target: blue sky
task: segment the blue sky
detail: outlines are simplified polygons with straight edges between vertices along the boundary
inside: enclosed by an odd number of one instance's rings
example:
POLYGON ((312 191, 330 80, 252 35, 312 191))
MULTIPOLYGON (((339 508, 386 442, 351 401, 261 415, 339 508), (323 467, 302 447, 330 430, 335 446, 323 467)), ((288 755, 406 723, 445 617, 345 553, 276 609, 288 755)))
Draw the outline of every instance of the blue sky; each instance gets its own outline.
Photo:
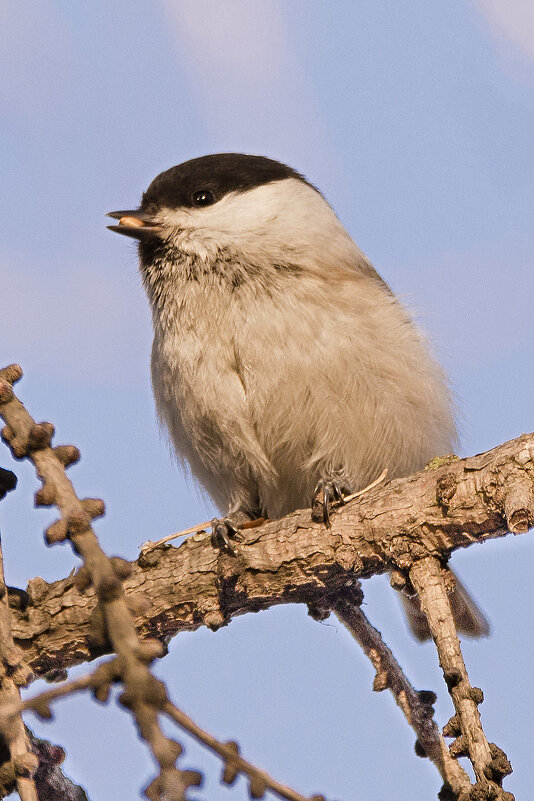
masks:
MULTIPOLYGON (((214 510, 182 477, 157 426, 149 382, 150 320, 136 265, 134 245, 106 231, 105 211, 132 206, 156 173, 193 156, 229 150, 264 154, 289 163, 321 188, 356 241, 421 322, 452 379, 461 418, 462 455, 484 450, 533 428, 533 244, 534 10, 529 0, 378 1, 364 0, 261 2, 198 0, 72 3, 58 0, 43 4, 3 3, 0 93, 2 172, 0 271, 2 292, 0 362, 19 362, 26 373, 18 392, 36 418, 55 422, 58 442, 74 442, 82 449, 82 462, 70 471, 80 494, 105 497, 109 514, 96 527, 107 551, 134 558, 138 544, 209 518, 214 510)), ((159 667, 178 705, 217 736, 239 739, 245 755, 304 793, 322 792, 330 800, 410 798, 416 801, 435 797, 440 783, 432 767, 413 755, 413 736, 388 696, 371 693, 372 669, 337 622, 315 623, 298 607, 287 607, 235 620, 226 630, 180 635, 159 667)), ((455 555, 454 564, 493 622, 492 638, 464 646, 473 682, 484 689, 483 719, 488 736, 507 751, 515 770, 505 786, 523 799, 534 783, 531 751, 533 699, 526 696, 534 649, 530 616, 532 542, 530 537, 510 537, 455 555)), ((87 786, 92 798, 133 798, 151 776, 152 766, 123 712, 74 699, 60 703, 54 724, 30 722, 38 733, 67 746, 67 771, 87 786)), ((51 512, 30 508, 36 481, 28 464, 15 465, 21 486, 0 508, 8 583, 24 586, 30 577, 62 578, 77 562, 67 547, 45 548, 40 533, 52 518, 51 512)), ((443 724, 451 713, 433 648, 412 643, 386 579, 366 583, 366 611, 385 636, 416 686, 439 691, 438 720, 443 724)), ((205 768, 209 779, 203 797, 246 799, 245 786, 218 790, 216 761, 189 744, 182 764, 205 768)))

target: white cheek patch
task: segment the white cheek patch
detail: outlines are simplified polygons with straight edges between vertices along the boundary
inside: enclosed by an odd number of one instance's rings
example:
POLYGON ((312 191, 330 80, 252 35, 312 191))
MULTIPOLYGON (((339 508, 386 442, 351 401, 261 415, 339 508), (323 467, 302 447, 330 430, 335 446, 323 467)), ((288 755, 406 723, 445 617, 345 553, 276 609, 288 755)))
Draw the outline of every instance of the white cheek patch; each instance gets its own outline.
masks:
POLYGON ((167 234, 166 238, 182 251, 209 260, 220 248, 233 248, 254 261, 266 257, 274 261, 299 259, 302 265, 323 269, 329 261, 354 264, 361 256, 355 245, 328 204, 316 190, 298 179, 288 178, 241 192, 231 192, 213 205, 200 208, 160 209, 158 219, 167 234))
POLYGON ((284 179, 241 192, 230 192, 212 206, 172 209, 163 207, 158 213, 158 219, 163 225, 183 230, 197 229, 210 233, 229 233, 238 234, 256 230, 274 222, 279 215, 283 215, 287 219, 293 217, 292 212, 297 211, 297 216, 301 216, 303 209, 310 210, 310 206, 320 206, 324 215, 324 209, 329 207, 316 191, 297 179, 284 179))

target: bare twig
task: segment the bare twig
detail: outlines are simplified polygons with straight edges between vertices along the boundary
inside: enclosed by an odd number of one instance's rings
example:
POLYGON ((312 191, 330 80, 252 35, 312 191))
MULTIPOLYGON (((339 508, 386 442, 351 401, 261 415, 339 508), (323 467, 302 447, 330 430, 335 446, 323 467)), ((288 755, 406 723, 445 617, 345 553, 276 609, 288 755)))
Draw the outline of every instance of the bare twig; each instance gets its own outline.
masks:
MULTIPOLYGON (((100 666, 90 675, 52 689, 22 703, 6 703, 1 720, 8 731, 11 723, 21 721, 20 710, 32 708, 43 717, 51 717, 50 701, 91 687, 99 700, 107 700, 111 682, 123 679, 125 690, 120 698, 122 705, 132 710, 140 734, 149 745, 160 768, 160 774, 144 792, 150 799, 184 799, 188 787, 200 783, 198 772, 177 770, 175 763, 182 750, 180 745, 164 736, 159 726, 158 713, 163 708, 171 717, 183 714, 169 701, 165 686, 154 678, 148 670, 148 664, 162 652, 158 643, 140 643, 124 598, 121 579, 128 575, 130 566, 122 560, 110 560, 101 549, 90 524, 90 518, 102 513, 103 509, 99 502, 84 503, 79 501, 64 472, 64 465, 50 447, 51 427, 46 424, 36 425, 12 391, 11 384, 20 376, 18 369, 12 367, 0 372, 0 411, 8 427, 3 434, 17 456, 28 456, 34 463, 44 483, 37 501, 49 505, 55 501, 62 514, 61 520, 47 530, 48 542, 69 537, 85 563, 77 579, 78 589, 87 589, 90 584, 95 586, 104 617, 105 629, 95 634, 108 638, 118 656, 100 666)), ((304 797, 285 787, 238 756, 235 747, 228 746, 229 750, 225 773, 226 778, 235 767, 249 777, 252 797, 261 798, 263 787, 271 789, 290 801, 306 801, 304 797)), ((186 720, 197 733, 211 737, 183 715, 182 726, 186 720)), ((28 795, 22 801, 38 801, 28 795)), ((322 797, 316 796, 312 801, 321 801, 322 797)), ((220 745, 212 737, 213 744, 220 745)))
MULTIPOLYGON (((65 681, 39 693, 32 697, 21 700, 3 704, 0 708, 0 724, 4 725, 6 721, 11 719, 22 711, 32 710, 40 717, 45 720, 51 719, 52 715, 50 707, 51 702, 74 694, 95 687, 95 680, 94 678, 96 671, 74 680, 65 681)), ((115 660, 110 660, 107 664, 109 664, 115 660)))
POLYGON ((333 504, 333 506, 337 506, 341 504, 346 504, 353 500, 366 494, 380 484, 386 480, 388 474, 388 470, 389 469, 385 468, 378 477, 365 487, 347 496, 345 496, 342 502, 333 504))
POLYGON ((450 748, 455 757, 468 756, 472 763, 480 793, 486 790, 486 795, 478 794, 477 799, 512 799, 512 794, 503 792, 501 785, 503 776, 512 771, 503 753, 487 741, 481 723, 478 706, 483 700, 482 690, 471 686, 462 655, 440 563, 436 557, 427 557, 414 563, 410 571, 410 579, 418 595, 437 649, 445 681, 456 710, 458 731, 453 732, 459 736, 450 748))
MULTIPOLYGON (((168 700, 161 709, 185 730, 224 760, 225 764, 223 780, 230 785, 239 774, 244 774, 249 780, 251 788, 258 794, 262 787, 270 790, 288 801, 324 801, 323 796, 316 795, 310 800, 290 788, 278 782, 266 773, 239 756, 239 750, 235 742, 222 743, 202 729, 172 703, 168 700)), ((25 700, 5 705, 0 708, 0 726, 4 726, 24 710, 32 710, 45 719, 52 716, 50 704, 54 701, 91 688, 99 700, 106 700, 110 683, 120 674, 119 657, 102 664, 91 673, 78 679, 64 682, 60 685, 53 687, 25 700)))
POLYGON ((324 796, 318 795, 308 798, 275 780, 266 772, 256 767, 240 756, 238 744, 233 741, 222 743, 202 729, 183 712, 171 703, 167 701, 162 710, 183 729, 215 753, 219 755, 225 764, 222 781, 228 784, 232 784, 240 773, 248 777, 251 798, 262 798, 266 790, 270 790, 280 797, 289 801, 324 801, 324 796))
POLYGON ((390 690, 410 725, 417 735, 416 752, 421 755, 426 755, 436 766, 444 781, 458 797, 462 790, 468 790, 471 785, 469 777, 456 760, 452 758, 433 718, 433 704, 436 698, 434 693, 427 691, 416 691, 410 683, 392 653, 383 640, 381 634, 369 621, 361 609, 354 601, 342 598, 334 604, 333 608, 337 616, 355 638, 371 661, 376 671, 373 687, 374 691, 390 690))
POLYGON ((166 686, 149 672, 148 666, 155 656, 153 647, 142 644, 136 633, 131 615, 125 602, 122 581, 131 569, 124 560, 109 559, 101 548, 91 525, 91 519, 104 514, 103 501, 91 499, 79 500, 65 472, 65 468, 79 459, 79 452, 70 445, 52 449, 50 444, 54 429, 50 423, 36 424, 14 393, 12 386, 23 374, 18 364, 0 370, 0 413, 6 424, 1 434, 16 458, 30 458, 44 484, 36 496, 36 505, 56 505, 61 513, 60 519, 46 530, 48 544, 69 539, 75 551, 84 560, 77 586, 86 588, 92 583, 97 593, 101 617, 94 620, 93 637, 103 643, 108 639, 112 649, 120 656, 121 677, 126 688, 120 698, 122 705, 131 710, 141 737, 146 741, 160 769, 160 774, 145 791, 149 798, 184 801, 187 787, 200 784, 200 774, 190 771, 181 771, 174 765, 182 750, 180 745, 164 736, 159 726, 158 711, 167 699, 166 686))
POLYGON ((140 552, 144 554, 149 552, 178 538, 193 534, 199 534, 205 532, 211 528, 211 521, 206 521, 191 527, 166 536, 156 541, 147 541, 141 545, 140 552))

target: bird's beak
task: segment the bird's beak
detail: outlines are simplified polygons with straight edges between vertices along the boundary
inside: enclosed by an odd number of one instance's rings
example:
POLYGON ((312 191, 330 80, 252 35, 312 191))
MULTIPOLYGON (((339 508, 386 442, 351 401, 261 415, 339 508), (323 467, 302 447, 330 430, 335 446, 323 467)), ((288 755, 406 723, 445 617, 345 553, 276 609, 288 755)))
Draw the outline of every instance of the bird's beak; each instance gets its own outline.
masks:
POLYGON ((135 210, 125 210, 109 212, 106 216, 119 220, 118 225, 113 225, 107 226, 109 230, 141 240, 147 239, 157 235, 160 230, 160 226, 156 224, 152 217, 143 211, 137 209, 135 210))

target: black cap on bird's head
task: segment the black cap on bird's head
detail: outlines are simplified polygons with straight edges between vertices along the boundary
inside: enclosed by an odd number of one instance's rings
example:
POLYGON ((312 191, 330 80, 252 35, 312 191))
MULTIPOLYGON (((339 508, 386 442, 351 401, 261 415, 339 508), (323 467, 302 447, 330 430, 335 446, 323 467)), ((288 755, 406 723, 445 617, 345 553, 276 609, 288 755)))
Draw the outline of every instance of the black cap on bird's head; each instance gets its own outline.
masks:
POLYGON ((290 178, 297 179, 309 184, 302 175, 291 168, 280 162, 261 156, 233 153, 209 155, 193 159, 168 169, 156 177, 143 195, 139 209, 110 212, 108 216, 119 220, 119 225, 108 226, 110 230, 142 240, 158 234, 159 227, 155 222, 155 216, 160 208, 196 208, 212 205, 229 193, 239 193, 270 183, 290 178))

